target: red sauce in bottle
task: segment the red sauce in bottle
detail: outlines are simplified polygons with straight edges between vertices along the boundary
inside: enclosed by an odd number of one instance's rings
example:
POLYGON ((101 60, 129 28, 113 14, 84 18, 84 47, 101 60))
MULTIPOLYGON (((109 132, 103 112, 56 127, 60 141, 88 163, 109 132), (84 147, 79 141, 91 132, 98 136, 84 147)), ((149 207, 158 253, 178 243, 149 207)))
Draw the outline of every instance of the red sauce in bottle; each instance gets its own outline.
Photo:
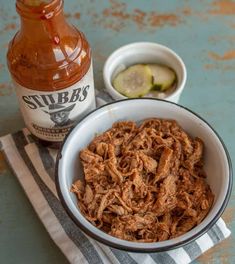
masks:
POLYGON ((69 130, 88 112, 95 107, 94 86, 91 53, 90 47, 83 33, 66 22, 63 12, 63 0, 51 0, 47 1, 39 0, 16 0, 16 8, 21 20, 21 27, 10 43, 7 55, 8 67, 14 81, 21 111, 26 125, 33 135, 45 142, 60 143, 69 130))

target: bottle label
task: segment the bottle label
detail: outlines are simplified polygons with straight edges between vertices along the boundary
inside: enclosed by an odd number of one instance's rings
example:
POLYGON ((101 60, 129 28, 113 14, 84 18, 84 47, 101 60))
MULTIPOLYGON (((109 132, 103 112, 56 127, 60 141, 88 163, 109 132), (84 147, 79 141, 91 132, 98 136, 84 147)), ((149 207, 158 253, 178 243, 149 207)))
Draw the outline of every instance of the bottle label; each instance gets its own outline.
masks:
POLYGON ((68 88, 52 92, 39 91, 28 89, 15 82, 17 96, 19 101, 21 111, 26 125, 31 132, 33 134, 40 139, 53 142, 58 142, 62 141, 68 132, 82 117, 95 108, 95 96, 94 89, 93 70, 91 64, 90 68, 84 77, 78 82, 68 88))

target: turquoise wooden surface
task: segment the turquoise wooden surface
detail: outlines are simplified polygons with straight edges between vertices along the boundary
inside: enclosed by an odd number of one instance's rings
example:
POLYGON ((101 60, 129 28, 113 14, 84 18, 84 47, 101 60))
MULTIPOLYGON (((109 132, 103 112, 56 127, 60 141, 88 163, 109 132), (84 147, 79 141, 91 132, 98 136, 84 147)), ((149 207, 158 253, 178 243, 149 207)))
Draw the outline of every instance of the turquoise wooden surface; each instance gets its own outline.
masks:
MULTIPOLYGON (((235 2, 227 0, 215 1, 202 0, 198 1, 188 0, 163 1, 157 0, 140 1, 102 0, 85 1, 73 0, 66 0, 65 5, 65 10, 68 20, 82 30, 86 35, 92 47, 93 55, 96 89, 103 89, 102 70, 106 58, 114 50, 122 45, 136 41, 154 41, 168 46, 177 52, 183 59, 186 65, 188 73, 188 78, 180 103, 190 108, 206 119, 220 134, 228 148, 233 162, 235 158, 235 22, 235 2)), ((0 155, 0 263, 68 263, 65 258, 51 240, 37 217, 19 184, 0 155)), ((8 41, 12 38, 19 26, 19 20, 15 11, 14 0, 6 1, 0 0, 0 118, 0 136, 18 130, 24 126, 19 110, 14 90, 11 85, 5 59, 8 41)), ((229 239, 217 246, 201 257, 194 263, 235 263, 234 240, 233 234, 229 239)), ((230 202, 223 216, 231 230, 235 231, 235 222, 234 218, 235 206, 234 191, 230 202)))

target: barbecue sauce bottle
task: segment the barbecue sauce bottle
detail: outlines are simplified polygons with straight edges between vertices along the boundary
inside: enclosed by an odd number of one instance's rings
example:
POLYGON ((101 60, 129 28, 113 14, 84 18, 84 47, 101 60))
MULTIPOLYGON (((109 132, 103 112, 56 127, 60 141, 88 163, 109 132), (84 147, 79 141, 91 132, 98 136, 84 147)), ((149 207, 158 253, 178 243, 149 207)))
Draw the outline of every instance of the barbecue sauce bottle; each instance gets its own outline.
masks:
POLYGON ((84 35, 78 30, 66 22, 63 12, 63 0, 16 0, 16 8, 21 20, 21 27, 9 44, 7 56, 8 66, 10 72, 15 86, 20 108, 22 114, 26 125, 30 132, 45 145, 52 147, 58 147, 70 129, 87 113, 95 107, 94 82, 90 47, 84 35))

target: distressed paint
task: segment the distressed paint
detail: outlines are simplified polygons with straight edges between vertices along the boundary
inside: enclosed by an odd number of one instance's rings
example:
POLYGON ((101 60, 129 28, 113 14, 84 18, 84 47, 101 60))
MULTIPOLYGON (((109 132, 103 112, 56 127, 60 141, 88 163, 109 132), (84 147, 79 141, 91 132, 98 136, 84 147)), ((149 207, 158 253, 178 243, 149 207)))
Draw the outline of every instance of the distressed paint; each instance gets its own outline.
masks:
POLYGON ((219 0, 212 2, 213 9, 209 12, 212 14, 217 15, 234 15, 235 13, 235 2, 230 0, 219 0))
MULTIPOLYGON (((161 27, 169 25, 171 26, 175 26, 182 22, 180 14, 174 13, 162 13, 155 11, 145 12, 141 10, 136 8, 132 10, 127 11, 127 3, 121 3, 117 1, 111 0, 109 6, 109 7, 104 9, 101 16, 95 12, 92 12, 93 21, 95 24, 97 23, 105 28, 108 28, 115 31, 119 31, 128 26, 129 23, 133 23, 139 30, 148 28, 152 28, 161 27)), ((185 13, 185 9, 181 12, 185 13)))
POLYGON ((234 263, 232 259, 235 257, 235 253, 232 248, 231 245, 234 244, 234 239, 231 237, 230 236, 227 240, 223 241, 220 245, 216 245, 213 249, 209 250, 207 253, 202 256, 198 258, 197 262, 203 264, 211 264, 209 263, 218 264, 230 264, 234 263))
POLYGON ((217 54, 213 52, 209 52, 209 57, 215 60, 235 60, 235 50, 231 50, 227 51, 222 55, 217 54))
POLYGON ((10 96, 14 93, 14 89, 12 85, 10 84, 12 83, 0 83, 0 96, 10 96))
MULTIPOLYGON (((223 219, 227 222, 225 223, 231 224, 235 217, 235 207, 228 207, 224 213, 223 215, 223 219)), ((234 199, 234 196, 232 196, 232 199, 234 199)))
MULTIPOLYGON (((227 0, 178 0, 172 1, 150 0, 146 1, 96 0, 81 1, 77 0, 65 1, 65 14, 68 21, 81 29, 86 35, 92 47, 96 89, 100 90, 104 88, 102 77, 102 70, 105 60, 109 54, 117 48, 125 44, 136 41, 154 41, 168 46, 177 52, 183 59, 186 65, 188 73, 188 79, 180 103, 192 109, 206 119, 220 134, 228 148, 233 162, 235 158, 235 32, 235 1, 227 0)), ((32 258, 32 250, 25 250, 31 245, 35 245, 33 252, 35 263, 67 263, 50 240, 37 218, 19 185, 10 172, 1 153, 0 157, 1 189, 0 224, 0 263, 4 263, 3 258, 11 247, 15 256, 10 257, 13 264, 13 258, 21 263, 32 258), (3 220, 7 223, 14 222, 14 237, 7 235, 13 226, 1 224, 3 220), (17 215, 21 222, 11 220, 17 215), (45 251, 39 244, 46 245, 45 251), (27 221, 32 218, 32 223, 27 221), (27 237, 23 241, 21 237, 27 237), (18 205, 13 207, 14 202, 18 205), (1 211, 2 207, 6 208, 1 211)), ((16 97, 10 82, 5 59, 8 43, 19 27, 19 19, 16 14, 14 1, 2 1, 0 8, 0 110, 1 114, 0 123, 0 135, 15 131, 23 127, 23 122, 19 112, 16 97)), ((194 263, 235 263, 234 236, 203 255, 194 263)), ((224 214, 224 218, 234 233, 235 231, 235 191, 224 214)))

